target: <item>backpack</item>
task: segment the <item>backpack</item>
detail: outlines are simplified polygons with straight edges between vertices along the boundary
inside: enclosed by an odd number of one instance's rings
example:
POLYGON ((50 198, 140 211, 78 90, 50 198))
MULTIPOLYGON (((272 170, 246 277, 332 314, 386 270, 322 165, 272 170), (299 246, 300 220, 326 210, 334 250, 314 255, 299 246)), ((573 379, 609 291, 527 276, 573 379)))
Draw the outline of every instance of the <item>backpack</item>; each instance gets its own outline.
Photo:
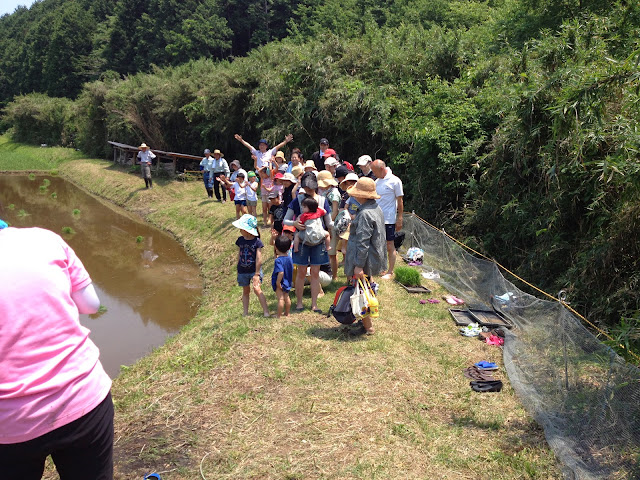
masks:
POLYGON ((320 244, 324 240, 325 236, 325 232, 324 228, 323 217, 311 220, 308 220, 305 224, 306 229, 304 231, 304 243, 308 245, 313 246, 320 244))
POLYGON ((336 292, 333 304, 330 307, 327 316, 333 315, 338 322, 345 325, 349 325, 355 322, 355 317, 352 312, 350 299, 355 290, 354 286, 349 285, 349 286, 340 287, 336 292))

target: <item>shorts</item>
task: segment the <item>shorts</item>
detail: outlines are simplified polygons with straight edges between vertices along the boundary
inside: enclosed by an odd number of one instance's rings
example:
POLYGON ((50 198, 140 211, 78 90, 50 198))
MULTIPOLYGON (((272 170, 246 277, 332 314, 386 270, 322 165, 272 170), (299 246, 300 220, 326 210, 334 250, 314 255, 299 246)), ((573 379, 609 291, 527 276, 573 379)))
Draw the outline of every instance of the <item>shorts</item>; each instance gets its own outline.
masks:
POLYGON ((258 202, 257 200, 246 200, 246 205, 249 206, 257 206, 258 202))
POLYGON ((393 241, 395 238, 395 228, 396 228, 395 224, 385 224, 385 228, 386 238, 387 241, 393 241))
POLYGON ((306 266, 311 265, 323 265, 329 263, 328 253, 326 252, 324 241, 319 244, 312 246, 301 244, 298 252, 293 251, 293 263, 296 265, 306 266))
POLYGON ((235 205, 239 205, 246 206, 247 204, 246 200, 234 200, 235 205))
MULTIPOLYGON (((254 277, 255 273, 256 272, 250 272, 248 273, 238 273, 237 275, 237 279, 238 285, 243 287, 252 285, 252 278, 254 277)), ((263 279, 263 273, 261 269, 259 277, 260 279, 260 283, 262 283, 263 279)))

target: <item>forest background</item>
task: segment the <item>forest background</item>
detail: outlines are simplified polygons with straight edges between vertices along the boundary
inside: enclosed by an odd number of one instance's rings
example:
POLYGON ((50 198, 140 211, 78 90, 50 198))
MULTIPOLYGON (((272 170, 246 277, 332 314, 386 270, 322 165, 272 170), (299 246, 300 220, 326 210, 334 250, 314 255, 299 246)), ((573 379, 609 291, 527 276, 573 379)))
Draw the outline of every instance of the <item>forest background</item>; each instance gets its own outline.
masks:
POLYGON ((71 146, 104 159, 110 155, 107 139, 135 145, 143 141, 158 149, 197 154, 206 147, 222 149, 227 159, 238 158, 248 163, 247 152, 232 136, 240 132, 251 144, 264 137, 275 143, 291 132, 295 143, 309 158, 321 137, 328 137, 342 158, 353 162, 363 153, 385 160, 404 181, 406 210, 413 211, 548 291, 567 290, 572 306, 613 335, 615 340, 640 351, 640 212, 639 113, 640 7, 637 2, 594 0, 261 0, 44 0, 0 18, 0 132, 9 131, 16 142, 71 146))

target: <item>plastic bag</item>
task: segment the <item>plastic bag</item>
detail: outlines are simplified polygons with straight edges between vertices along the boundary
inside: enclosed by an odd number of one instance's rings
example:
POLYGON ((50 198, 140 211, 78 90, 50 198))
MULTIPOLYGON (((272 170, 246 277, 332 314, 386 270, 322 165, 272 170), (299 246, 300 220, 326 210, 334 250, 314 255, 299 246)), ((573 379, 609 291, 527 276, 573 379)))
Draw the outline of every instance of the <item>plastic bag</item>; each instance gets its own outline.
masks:
POLYGON ((361 318, 367 314, 368 310, 367 296, 366 295, 361 280, 358 280, 355 286, 355 290, 350 299, 351 307, 353 315, 357 318, 361 318))
POLYGON ((365 283, 363 286, 364 293, 366 297, 369 311, 369 315, 373 318, 379 318, 379 302, 371 285, 365 276, 365 283))

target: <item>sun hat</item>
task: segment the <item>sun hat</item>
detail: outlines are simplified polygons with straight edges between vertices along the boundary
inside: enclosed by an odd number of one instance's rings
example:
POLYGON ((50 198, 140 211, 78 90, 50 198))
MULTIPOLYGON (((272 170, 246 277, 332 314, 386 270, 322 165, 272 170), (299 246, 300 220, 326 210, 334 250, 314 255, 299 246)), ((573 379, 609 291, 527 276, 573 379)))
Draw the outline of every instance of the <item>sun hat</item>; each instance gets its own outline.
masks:
POLYGON ((287 172, 283 174, 282 180, 286 180, 291 182, 293 183, 297 183, 297 179, 294 175, 293 173, 287 172))
POLYGON ((336 157, 328 157, 324 162, 325 166, 336 166, 340 163, 334 158, 336 157))
POLYGON ((285 155, 284 152, 280 151, 277 151, 276 155, 275 156, 276 158, 280 158, 285 159, 285 155))
POLYGON ((264 143, 268 148, 268 141, 265 139, 260 139, 258 143, 261 144, 259 143, 264 143))
POLYGON ((357 182, 359 179, 359 177, 354 173, 348 173, 345 177, 340 183, 341 187, 343 183, 349 181, 353 181, 357 182))
POLYGON ((329 157, 334 156, 336 155, 336 151, 334 149, 328 148, 322 154, 323 157, 329 157))
POLYGON ((252 215, 248 214, 244 214, 243 216, 233 222, 232 221, 232 225, 238 228, 246 231, 251 234, 255 236, 259 235, 257 228, 257 222, 256 218, 252 215))
POLYGON ((313 160, 307 160, 304 165, 304 168, 312 168, 313 170, 317 170, 317 169, 313 160))
POLYGON ((291 174, 295 177, 297 178, 298 177, 302 174, 304 173, 304 166, 300 164, 293 167, 292 168, 291 174))
POLYGON ((249 171, 248 173, 248 177, 256 177, 256 173, 253 171, 249 171))
POLYGON ((371 162, 372 162, 372 157, 368 155, 363 155, 359 157, 357 162, 357 166, 363 166, 371 162))
POLYGON ((337 167, 335 174, 336 179, 343 178, 341 177, 346 177, 349 173, 349 169, 342 165, 337 167))
POLYGON ((145 144, 147 143, 143 143, 138 147, 141 148, 150 148, 145 144))
POLYGON ((337 186, 338 184, 336 180, 333 177, 332 173, 326 170, 322 170, 324 171, 319 172, 317 178, 317 182, 319 187, 323 188, 327 188, 330 186, 337 186))
POLYGON ((315 191, 318 187, 318 182, 316 176, 313 172, 305 172, 302 176, 300 182, 301 189, 302 188, 310 188, 315 191))
POLYGON ((374 180, 368 177, 362 177, 358 179, 356 184, 347 190, 348 195, 353 196, 361 198, 372 199, 376 199, 380 198, 376 191, 376 186, 374 180))
POLYGON ((210 149, 206 148, 204 151, 205 156, 206 154, 210 154, 211 153, 210 149))
POLYGON ((215 149, 213 152, 214 156, 215 154, 219 154, 222 155, 222 153, 219 149, 215 149))
POLYGON ((329 143, 328 139, 324 138, 321 138, 319 143, 322 144, 330 145, 329 144, 329 143))
POLYGON ((239 160, 234 160, 229 164, 231 165, 235 165, 239 167, 241 166, 239 160))

